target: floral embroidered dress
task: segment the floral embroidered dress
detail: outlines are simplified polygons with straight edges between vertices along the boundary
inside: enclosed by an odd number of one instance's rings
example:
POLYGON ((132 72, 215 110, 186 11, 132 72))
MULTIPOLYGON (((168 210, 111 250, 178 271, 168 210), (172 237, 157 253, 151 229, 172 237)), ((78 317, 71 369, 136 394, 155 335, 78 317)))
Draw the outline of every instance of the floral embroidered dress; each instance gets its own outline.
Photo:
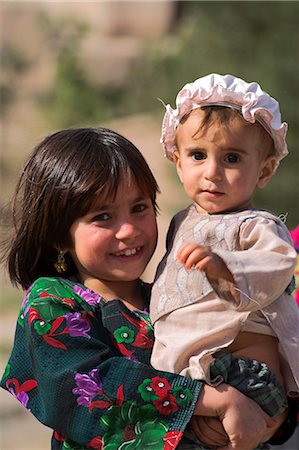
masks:
MULTIPOLYGON (((52 439, 52 449, 143 450, 168 450, 176 448, 195 408, 202 384, 182 376, 155 370, 149 364, 153 341, 153 330, 146 311, 131 311, 119 300, 107 301, 82 285, 62 278, 40 278, 31 286, 23 302, 18 321, 13 350, 0 385, 14 396, 44 424, 55 430, 52 439)), ((145 296, 149 298, 149 285, 144 285, 145 296)))

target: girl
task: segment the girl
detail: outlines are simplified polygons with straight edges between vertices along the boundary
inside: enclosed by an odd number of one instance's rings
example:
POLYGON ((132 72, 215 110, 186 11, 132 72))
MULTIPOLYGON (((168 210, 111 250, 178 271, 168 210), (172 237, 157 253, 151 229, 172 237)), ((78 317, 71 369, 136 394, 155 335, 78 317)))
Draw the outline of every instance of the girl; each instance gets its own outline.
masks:
POLYGON ((165 449, 176 448, 193 414, 219 416, 231 442, 227 448, 251 449, 259 442, 267 426, 274 426, 273 421, 252 401, 228 386, 215 389, 179 375, 155 370, 149 364, 153 341, 153 333, 147 310, 150 289, 140 278, 155 249, 157 237, 156 219, 158 186, 142 155, 128 140, 114 132, 104 128, 88 129, 64 130, 48 136, 35 148, 26 165, 18 183, 14 201, 15 233, 8 256, 8 267, 12 282, 27 290, 18 319, 14 347, 1 384, 43 423, 53 429, 52 449, 165 449))

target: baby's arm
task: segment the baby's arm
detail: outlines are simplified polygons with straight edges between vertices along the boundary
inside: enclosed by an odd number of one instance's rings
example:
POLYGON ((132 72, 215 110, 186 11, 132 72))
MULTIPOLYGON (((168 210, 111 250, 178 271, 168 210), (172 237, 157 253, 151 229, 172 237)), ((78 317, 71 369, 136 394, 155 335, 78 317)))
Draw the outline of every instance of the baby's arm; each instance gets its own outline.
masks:
POLYGON ((292 244, 289 233, 285 225, 280 221, 257 216, 257 217, 244 221, 240 226, 237 245, 235 250, 214 249, 216 253, 224 262, 233 275, 239 296, 237 309, 241 311, 255 311, 271 304, 283 294, 292 278, 296 261, 296 253, 292 244))
POLYGON ((208 279, 215 290, 220 293, 222 298, 233 301, 239 310, 248 310, 253 311, 269 305, 282 294, 291 280, 296 262, 296 253, 291 243, 289 233, 283 223, 261 217, 256 217, 242 223, 239 233, 238 249, 233 251, 219 249, 212 251, 210 247, 196 243, 186 243, 181 246, 177 255, 178 260, 188 269, 194 267, 205 272, 208 279))

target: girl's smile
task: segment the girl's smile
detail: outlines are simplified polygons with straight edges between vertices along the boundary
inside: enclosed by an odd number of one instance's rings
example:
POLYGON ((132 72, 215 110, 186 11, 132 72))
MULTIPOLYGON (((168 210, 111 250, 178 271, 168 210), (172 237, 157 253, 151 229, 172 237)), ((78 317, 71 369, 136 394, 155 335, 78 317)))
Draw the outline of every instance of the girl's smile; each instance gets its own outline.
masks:
POLYGON ((115 253, 114 255, 118 257, 123 257, 121 256, 127 257, 131 257, 135 255, 137 255, 138 256, 141 250, 141 247, 129 248, 115 253))

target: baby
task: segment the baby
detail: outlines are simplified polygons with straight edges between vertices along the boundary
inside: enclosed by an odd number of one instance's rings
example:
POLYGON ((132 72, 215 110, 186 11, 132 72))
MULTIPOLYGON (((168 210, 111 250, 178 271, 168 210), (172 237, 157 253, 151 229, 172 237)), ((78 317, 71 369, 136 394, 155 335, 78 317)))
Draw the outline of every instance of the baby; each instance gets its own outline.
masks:
POLYGON ((155 341, 151 363, 156 369, 170 371, 203 380, 212 385, 229 383, 256 401, 271 416, 283 421, 288 404, 286 396, 299 397, 299 309, 290 294, 290 283, 296 262, 296 255, 289 232, 281 220, 269 212, 253 208, 253 197, 257 188, 264 188, 275 172, 280 160, 288 154, 285 138, 288 124, 282 123, 278 103, 255 83, 249 83, 230 75, 211 74, 184 86, 177 96, 175 110, 167 105, 163 123, 161 139, 167 158, 175 163, 178 175, 192 204, 173 217, 167 236, 167 251, 158 268, 153 288, 150 313, 155 329, 155 341))

